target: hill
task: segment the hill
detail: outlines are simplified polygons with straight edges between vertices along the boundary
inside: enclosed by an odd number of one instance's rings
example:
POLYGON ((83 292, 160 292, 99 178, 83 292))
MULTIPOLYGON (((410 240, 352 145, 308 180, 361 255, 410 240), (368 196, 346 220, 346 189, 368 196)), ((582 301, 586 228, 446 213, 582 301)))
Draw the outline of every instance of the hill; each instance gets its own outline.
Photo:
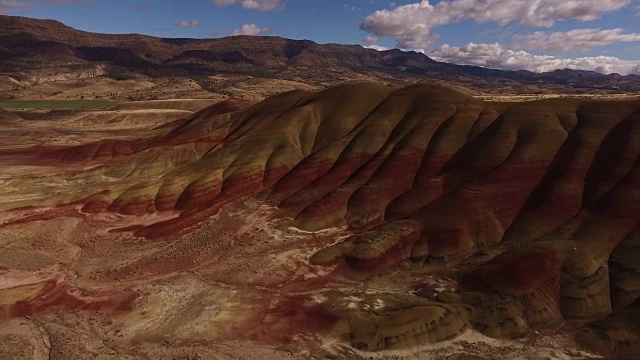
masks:
POLYGON ((540 74, 523 71, 506 71, 438 62, 420 53, 392 50, 380 52, 355 45, 319 44, 306 40, 293 40, 276 37, 237 36, 211 39, 172 39, 133 34, 112 35, 91 33, 77 30, 56 21, 7 16, 0 16, 0 48, 4 53, 0 66, 0 89, 4 97, 29 98, 55 97, 94 96, 116 99, 136 99, 209 97, 211 93, 227 95, 264 98, 277 92, 298 89, 310 90, 337 84, 346 80, 374 80, 397 86, 403 86, 428 79, 452 86, 461 86, 483 93, 573 93, 640 92, 640 79, 636 76, 604 75, 588 71, 560 70, 540 74))
MULTIPOLYGON (((109 349, 128 356, 144 349, 127 344, 151 343, 163 347, 162 353, 176 355, 182 341, 193 341, 208 350, 217 341, 233 339, 299 351, 356 356, 359 350, 407 349, 475 334, 498 339, 524 338, 531 350, 564 338, 564 345, 552 346, 553 356, 579 356, 579 346, 611 357, 629 358, 640 352, 640 335, 635 320, 640 310, 640 100, 600 101, 581 99, 554 99, 520 103, 486 102, 443 86, 420 84, 399 89, 377 83, 351 82, 317 92, 291 91, 253 105, 228 99, 181 120, 115 140, 108 139, 74 146, 41 145, 0 150, 0 161, 6 169, 0 194, 3 238, 25 240, 33 249, 59 246, 54 254, 39 251, 42 265, 16 262, 22 248, 5 246, 3 250, 13 255, 0 264, 17 277, 25 264, 46 274, 51 263, 67 264, 58 272, 74 271, 72 279, 59 275, 40 284, 31 278, 7 290, 14 303, 0 305, 5 318, 50 312, 52 308, 107 314, 115 323, 90 329, 104 332, 103 338, 85 335, 100 343, 112 338, 109 349)), ((63 317, 53 321, 59 329, 90 334, 63 317)), ((519 346, 508 342, 502 351, 519 346)))

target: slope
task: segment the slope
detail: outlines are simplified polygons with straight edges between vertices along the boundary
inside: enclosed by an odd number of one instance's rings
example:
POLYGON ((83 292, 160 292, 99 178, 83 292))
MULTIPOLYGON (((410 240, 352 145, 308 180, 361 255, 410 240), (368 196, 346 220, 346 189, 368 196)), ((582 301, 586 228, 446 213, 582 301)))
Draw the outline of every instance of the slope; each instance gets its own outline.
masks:
MULTIPOLYGON (((226 206, 252 198, 274 207, 275 228, 322 234, 329 229, 342 229, 346 237, 321 239, 306 263, 328 269, 329 274, 317 283, 290 279, 287 286, 302 285, 307 293, 319 292, 325 282, 338 284, 382 278, 420 279, 435 274, 455 277, 456 291, 435 290, 425 285, 414 292, 370 298, 388 304, 381 308, 349 306, 345 294, 328 293, 323 309, 341 325, 354 347, 372 350, 403 348, 453 338, 470 328, 495 338, 517 338, 564 326, 588 347, 612 356, 637 355, 640 334, 631 314, 636 312, 640 293, 638 226, 640 219, 640 101, 596 101, 573 99, 554 99, 523 103, 487 103, 445 87, 421 84, 399 89, 374 83, 352 82, 317 92, 292 91, 252 105, 220 103, 138 140, 103 141, 72 147, 32 147, 0 153, 1 163, 26 167, 5 181, 0 197, 3 210, 14 210, 7 223, 38 221, 48 216, 41 213, 25 217, 20 211, 34 206, 55 217, 62 209, 86 218, 105 216, 126 219, 127 226, 106 226, 109 232, 164 242, 190 235, 226 206)), ((143 257, 121 270, 132 276, 154 262, 155 257, 143 257)), ((196 249, 182 249, 180 257, 196 249)), ((285 247, 299 246, 292 240, 285 247)))

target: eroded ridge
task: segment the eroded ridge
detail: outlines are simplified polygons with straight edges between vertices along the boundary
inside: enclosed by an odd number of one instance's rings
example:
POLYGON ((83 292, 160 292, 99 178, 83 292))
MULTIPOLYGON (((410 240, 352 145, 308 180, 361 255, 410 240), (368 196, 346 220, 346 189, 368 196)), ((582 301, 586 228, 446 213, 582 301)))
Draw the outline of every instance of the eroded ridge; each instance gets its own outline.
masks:
MULTIPOLYGON (((131 233, 136 237, 160 240, 192 233, 224 206, 252 196, 277 209, 273 215, 280 228, 292 227, 313 234, 337 227, 346 234, 340 241, 326 240, 312 246, 305 266, 328 268, 323 281, 303 282, 305 291, 325 292, 331 283, 398 276, 409 279, 404 294, 368 295, 352 306, 343 292, 330 292, 323 303, 328 314, 356 348, 372 350, 401 348, 450 339, 472 329, 494 338, 517 338, 565 326, 592 349, 621 358, 640 353, 640 332, 635 319, 640 293, 640 254, 638 225, 640 220, 640 101, 593 101, 573 99, 553 99, 523 103, 488 103, 443 87, 422 84, 400 89, 372 83, 348 83, 319 92, 293 91, 244 108, 231 102, 216 105, 181 121, 153 129, 143 139, 105 140, 79 146, 54 148, 32 147, 5 152, 0 160, 26 167, 5 180, 1 196, 4 209, 78 207, 77 217, 117 215, 130 220, 129 226, 109 229, 113 233, 131 233), (446 275, 456 283, 455 289, 441 290, 419 287, 420 278, 446 275), (26 201, 15 194, 30 189, 26 201)), ((11 217, 7 225, 42 219, 42 213, 35 218, 11 217)), ((291 236, 290 248, 298 246, 291 236)))

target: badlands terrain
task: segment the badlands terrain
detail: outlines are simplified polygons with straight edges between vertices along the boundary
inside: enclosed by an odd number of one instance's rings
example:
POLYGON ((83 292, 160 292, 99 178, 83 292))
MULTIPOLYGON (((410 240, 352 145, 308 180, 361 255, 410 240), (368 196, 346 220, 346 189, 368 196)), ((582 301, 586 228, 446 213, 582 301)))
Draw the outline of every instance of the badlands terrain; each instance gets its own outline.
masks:
POLYGON ((519 102, 480 98, 429 82, 403 87, 357 80, 318 91, 299 88, 263 100, 218 98, 198 100, 131 102, 101 110, 0 111, 0 359, 294 359, 303 358, 424 359, 637 359, 640 347, 640 97, 600 99, 568 97, 519 102))

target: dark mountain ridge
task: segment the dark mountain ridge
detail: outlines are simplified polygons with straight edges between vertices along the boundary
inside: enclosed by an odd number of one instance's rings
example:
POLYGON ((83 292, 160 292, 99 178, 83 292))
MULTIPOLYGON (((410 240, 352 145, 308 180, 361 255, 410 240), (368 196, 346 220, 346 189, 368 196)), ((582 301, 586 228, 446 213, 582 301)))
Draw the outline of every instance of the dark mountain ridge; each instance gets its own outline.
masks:
POLYGON ((106 66, 106 76, 120 78, 125 74, 141 74, 152 78, 174 76, 195 78, 217 74, 235 74, 300 81, 307 84, 324 86, 364 76, 396 85, 403 85, 427 79, 434 79, 488 93, 512 92, 529 93, 559 92, 568 93, 611 92, 640 92, 640 76, 634 75, 625 76, 567 69, 543 73, 534 73, 527 71, 507 71, 474 66, 450 64, 436 61, 423 54, 398 50, 378 51, 356 45, 320 44, 307 40, 294 40, 271 36, 233 36, 213 39, 161 38, 136 34, 97 34, 74 29, 57 21, 10 16, 0 16, 0 73, 18 79, 36 75, 47 69, 59 72, 89 68, 99 65, 106 66))

